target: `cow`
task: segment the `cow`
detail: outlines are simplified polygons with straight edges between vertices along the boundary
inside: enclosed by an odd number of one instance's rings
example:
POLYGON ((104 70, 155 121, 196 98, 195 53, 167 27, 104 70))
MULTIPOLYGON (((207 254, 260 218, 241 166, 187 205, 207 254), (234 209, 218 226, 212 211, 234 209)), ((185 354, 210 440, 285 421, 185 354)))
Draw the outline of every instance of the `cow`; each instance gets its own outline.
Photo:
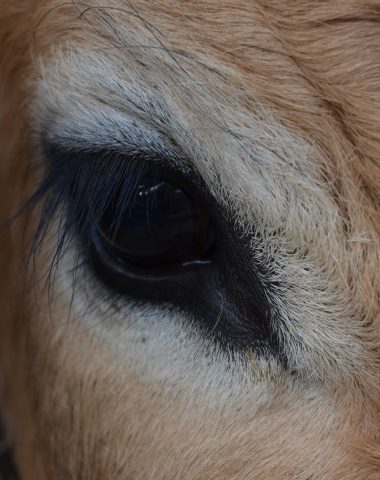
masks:
POLYGON ((374 480, 379 478, 380 172, 380 6, 378 0, 325 0, 311 1, 255 0, 217 1, 175 0, 14 0, 2 3, 0 13, 0 66, 1 272, 0 303, 1 417, 21 480, 374 480))

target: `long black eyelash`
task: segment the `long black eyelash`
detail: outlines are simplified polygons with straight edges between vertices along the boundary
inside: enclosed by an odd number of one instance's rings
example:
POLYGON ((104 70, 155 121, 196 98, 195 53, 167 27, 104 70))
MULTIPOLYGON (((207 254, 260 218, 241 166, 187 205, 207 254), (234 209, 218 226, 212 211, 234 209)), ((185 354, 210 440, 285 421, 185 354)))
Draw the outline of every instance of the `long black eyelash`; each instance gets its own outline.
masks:
MULTIPOLYGON (((44 154, 48 161, 46 171, 37 189, 28 201, 24 211, 30 212, 38 206, 40 211, 36 229, 27 259, 27 266, 33 264, 33 272, 37 257, 53 222, 55 226, 54 250, 49 261, 49 267, 46 273, 46 284, 51 285, 55 273, 63 257, 74 244, 84 252, 88 251, 91 228, 99 222, 105 213, 108 206, 112 202, 113 215, 111 227, 115 235, 122 216, 126 214, 131 206, 134 189, 142 180, 155 174, 156 168, 148 167, 146 161, 138 151, 128 155, 121 155, 115 152, 104 152, 72 151, 49 145, 45 149, 44 154)), ((75 270, 82 264, 78 252, 75 256, 75 270)))

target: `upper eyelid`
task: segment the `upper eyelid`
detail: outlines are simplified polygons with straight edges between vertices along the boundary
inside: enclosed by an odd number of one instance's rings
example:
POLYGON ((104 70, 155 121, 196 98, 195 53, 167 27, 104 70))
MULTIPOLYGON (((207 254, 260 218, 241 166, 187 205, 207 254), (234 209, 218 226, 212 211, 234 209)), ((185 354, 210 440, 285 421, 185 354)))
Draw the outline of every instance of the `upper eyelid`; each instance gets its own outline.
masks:
POLYGON ((43 138, 42 145, 43 163, 48 170, 53 166, 58 167, 57 163, 63 162, 62 167, 66 161, 71 160, 76 157, 78 162, 85 162, 85 158, 104 162, 105 169, 107 166, 107 162, 117 159, 124 161, 126 167, 128 162, 134 162, 139 159, 144 162, 146 166, 150 164, 152 168, 162 170, 162 173, 168 177, 181 182, 189 188, 196 188, 199 192, 207 190, 201 177, 183 156, 179 156, 177 150, 168 150, 158 149, 149 151, 136 145, 132 149, 127 147, 121 148, 110 148, 109 144, 102 148, 98 147, 94 149, 92 145, 84 144, 76 144, 66 145, 59 140, 53 141, 47 138, 43 138))
MULTIPOLYGON (((62 91, 58 89, 56 79, 51 78, 47 75, 40 84, 32 108, 32 127, 37 137, 47 134, 51 139, 55 138, 66 139, 71 143, 76 142, 82 144, 84 140, 89 146, 95 147, 99 146, 99 138, 102 147, 109 143, 116 143, 118 147, 122 147, 131 137, 140 138, 140 144, 149 147, 153 144, 169 149, 174 150, 169 125, 176 122, 166 105, 164 99, 155 92, 151 92, 146 86, 142 87, 140 83, 133 82, 121 91, 119 83, 114 83, 110 86, 107 81, 97 86, 102 89, 107 101, 102 100, 100 92, 97 96, 92 96, 87 87, 81 92, 71 91, 69 82, 68 90, 62 91), (108 90, 113 86, 112 95, 108 90)), ((89 83, 94 79, 88 78, 89 83)))
POLYGON ((43 153, 47 145, 55 145, 64 151, 83 152, 109 152, 122 155, 144 154, 146 160, 154 160, 158 158, 169 163, 174 167, 185 173, 193 168, 190 162, 175 143, 163 133, 133 119, 124 118, 119 122, 115 122, 115 118, 104 117, 101 125, 92 124, 79 126, 70 120, 60 119, 46 122, 40 130, 39 141, 43 153))

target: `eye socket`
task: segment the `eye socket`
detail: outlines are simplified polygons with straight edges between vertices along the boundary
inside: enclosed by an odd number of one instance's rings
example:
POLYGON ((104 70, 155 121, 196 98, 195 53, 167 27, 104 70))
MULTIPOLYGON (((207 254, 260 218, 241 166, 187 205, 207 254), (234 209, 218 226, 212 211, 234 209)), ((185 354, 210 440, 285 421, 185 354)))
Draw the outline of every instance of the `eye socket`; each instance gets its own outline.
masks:
POLYGON ((189 193, 179 186, 157 176, 150 176, 130 188, 128 204, 122 205, 123 190, 119 188, 111 197, 93 232, 93 240, 96 245, 100 246, 103 254, 109 255, 120 266, 126 269, 131 268, 146 271, 175 271, 179 268, 210 263, 215 248, 216 240, 215 229, 207 209, 189 193))
POLYGON ((147 151, 134 150, 127 155, 112 151, 69 149, 48 140, 43 145, 44 156, 49 160, 48 168, 39 186, 24 208, 31 209, 42 201, 42 211, 31 248, 31 255, 36 255, 53 219, 58 227, 57 244, 50 272, 58 266, 68 249, 75 246, 74 286, 78 267, 88 268, 107 290, 107 302, 115 293, 142 304, 163 305, 183 311, 192 323, 221 346, 236 349, 254 348, 265 354, 280 352, 269 300, 270 288, 264 279, 271 277, 260 258, 256 260, 249 237, 208 191, 200 176, 188 166, 182 168, 171 162, 168 155, 162 156, 160 152, 147 158, 147 151))

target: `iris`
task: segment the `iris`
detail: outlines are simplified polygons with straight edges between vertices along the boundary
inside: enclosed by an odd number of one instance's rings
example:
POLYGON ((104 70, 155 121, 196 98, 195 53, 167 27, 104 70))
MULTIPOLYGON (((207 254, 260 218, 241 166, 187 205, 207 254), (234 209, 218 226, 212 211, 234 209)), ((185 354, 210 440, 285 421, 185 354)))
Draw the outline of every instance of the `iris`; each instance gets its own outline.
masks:
POLYGON ((118 211, 116 205, 120 204, 119 199, 123 192, 117 192, 111 197, 106 209, 94 233, 102 243, 102 250, 117 259, 125 268, 129 266, 146 270, 171 269, 181 268, 185 265, 207 262, 212 255, 216 241, 215 229, 206 208, 189 193, 182 188, 156 176, 150 177, 136 186, 130 194, 129 203, 122 212, 118 211))

